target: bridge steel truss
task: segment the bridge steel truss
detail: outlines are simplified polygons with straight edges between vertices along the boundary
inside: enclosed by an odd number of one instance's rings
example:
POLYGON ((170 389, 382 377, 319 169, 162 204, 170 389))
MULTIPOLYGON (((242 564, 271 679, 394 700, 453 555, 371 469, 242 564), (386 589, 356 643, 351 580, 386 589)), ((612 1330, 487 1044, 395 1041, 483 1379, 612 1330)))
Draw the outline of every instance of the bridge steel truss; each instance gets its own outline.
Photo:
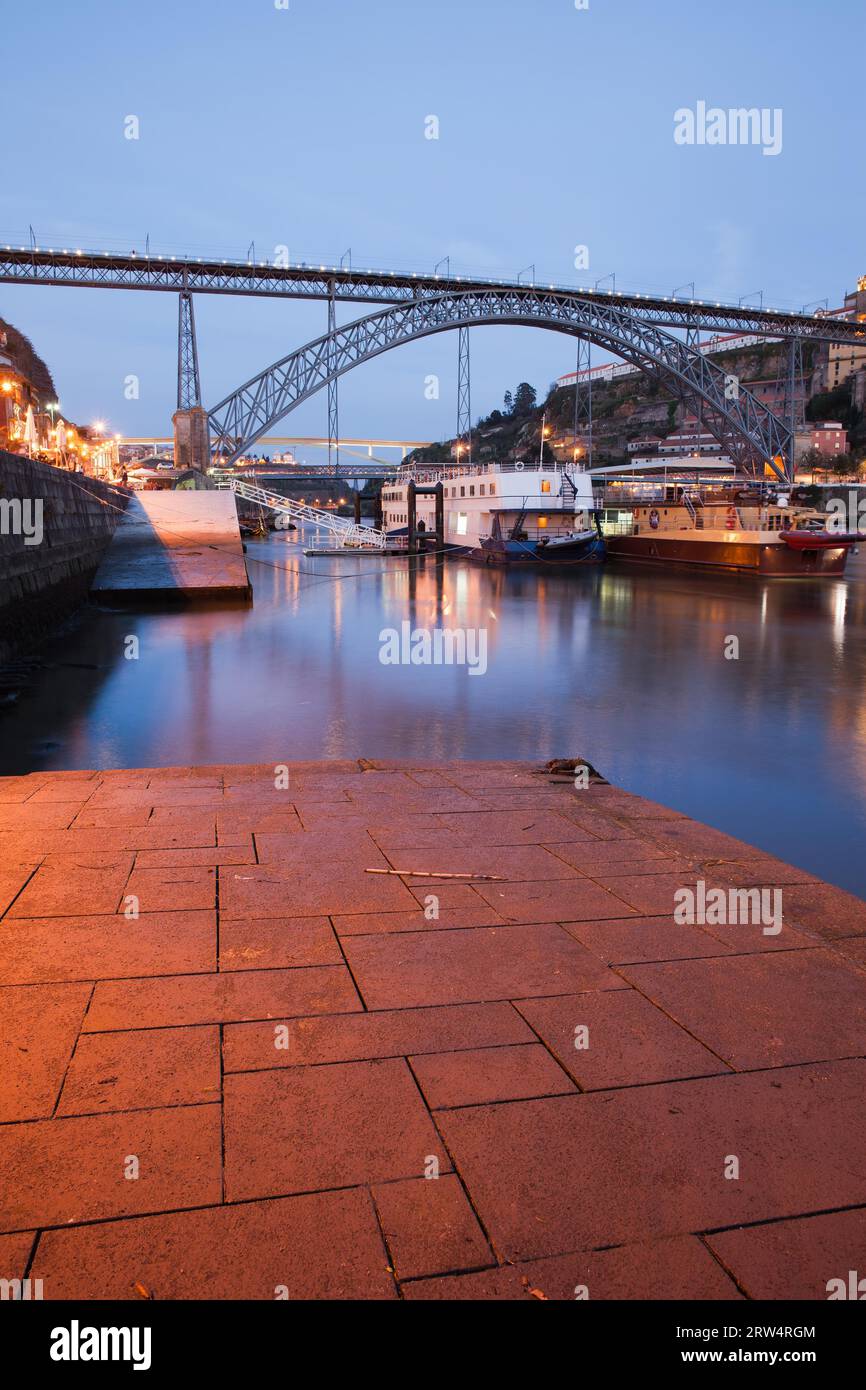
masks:
MULTIPOLYGON (((444 293, 520 290, 516 281, 299 264, 286 267, 270 263, 234 262, 179 256, 175 257, 0 246, 0 282, 97 288, 318 299, 382 303, 410 303, 422 297, 438 298, 444 293)), ((826 316, 624 291, 595 291, 576 286, 538 286, 534 288, 629 310, 658 327, 700 328, 707 333, 738 333, 866 345, 866 324, 826 316)))
POLYGON ((179 297, 178 332, 178 364, 177 409, 182 412, 201 405, 200 377, 192 294, 187 290, 183 290, 179 297))
POLYGON ((609 304, 535 287, 457 291, 417 299, 348 323, 292 352, 251 379, 208 412, 214 448, 227 462, 235 459, 293 409, 342 373, 395 347, 438 332, 479 324, 532 325, 577 336, 613 353, 646 373, 682 404, 700 415, 706 426, 741 470, 763 478, 767 464, 781 481, 789 481, 793 453, 790 427, 742 386, 732 397, 729 376, 702 354, 616 302, 609 304))

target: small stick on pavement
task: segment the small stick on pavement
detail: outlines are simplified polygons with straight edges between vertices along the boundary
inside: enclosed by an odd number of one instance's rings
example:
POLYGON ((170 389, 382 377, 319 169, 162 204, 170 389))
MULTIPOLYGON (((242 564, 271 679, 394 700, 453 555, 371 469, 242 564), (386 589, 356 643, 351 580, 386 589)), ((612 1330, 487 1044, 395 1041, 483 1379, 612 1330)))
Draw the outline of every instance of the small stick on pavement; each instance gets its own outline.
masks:
POLYGON ((373 868, 366 868, 365 872, 373 874, 380 874, 400 876, 419 876, 427 878, 454 879, 485 881, 507 881, 503 876, 484 874, 462 873, 452 873, 423 870, 412 870, 373 868))

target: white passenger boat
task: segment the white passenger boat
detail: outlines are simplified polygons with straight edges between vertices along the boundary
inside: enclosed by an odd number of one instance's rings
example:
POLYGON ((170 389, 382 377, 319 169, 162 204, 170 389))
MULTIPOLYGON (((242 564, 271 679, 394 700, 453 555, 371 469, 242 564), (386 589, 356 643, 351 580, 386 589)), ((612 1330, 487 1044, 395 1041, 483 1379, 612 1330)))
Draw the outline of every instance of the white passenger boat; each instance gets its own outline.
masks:
MULTIPOLYGON (((556 464, 530 465, 487 463, 483 464, 401 470, 397 479, 384 485, 382 494, 383 530, 395 540, 409 532, 409 482, 428 487, 440 480, 443 487, 445 547, 490 564, 544 564, 568 566, 600 563, 606 554, 588 472, 570 472, 556 464)), ((435 534, 435 497, 421 492, 416 499, 416 529, 425 533, 435 534)))

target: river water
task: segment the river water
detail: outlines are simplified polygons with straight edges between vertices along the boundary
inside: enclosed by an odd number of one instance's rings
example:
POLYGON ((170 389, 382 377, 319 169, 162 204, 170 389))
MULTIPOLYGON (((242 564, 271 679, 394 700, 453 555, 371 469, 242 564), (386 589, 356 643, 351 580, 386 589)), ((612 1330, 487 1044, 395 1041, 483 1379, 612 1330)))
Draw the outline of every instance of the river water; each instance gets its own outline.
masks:
POLYGON ((365 756, 423 759, 584 757, 613 782, 717 826, 866 897, 866 552, 851 558, 845 580, 773 582, 658 572, 614 565, 573 573, 493 571, 462 561, 433 562, 367 557, 305 558, 295 535, 247 543, 253 606, 165 611, 84 610, 40 651, 42 665, 16 705, 0 714, 0 774, 35 770, 215 764, 365 756), (382 633, 409 621, 414 629, 454 628, 487 646, 469 646, 477 667, 382 663, 382 633), (138 638, 139 659, 126 659, 130 635, 138 638), (731 636, 738 638, 739 658, 727 659, 731 636))

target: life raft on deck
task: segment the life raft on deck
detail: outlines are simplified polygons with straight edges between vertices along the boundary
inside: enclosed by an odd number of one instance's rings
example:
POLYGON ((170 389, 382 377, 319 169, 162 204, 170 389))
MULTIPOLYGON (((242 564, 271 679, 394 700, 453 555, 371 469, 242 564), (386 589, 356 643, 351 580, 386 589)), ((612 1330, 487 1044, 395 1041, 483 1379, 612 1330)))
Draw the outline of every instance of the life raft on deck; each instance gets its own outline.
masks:
POLYGON ((857 544, 861 538, 857 534, 845 533, 833 534, 826 531, 811 531, 804 529, 800 530, 783 530, 778 533, 781 540, 794 551, 819 550, 843 547, 847 548, 857 544))

